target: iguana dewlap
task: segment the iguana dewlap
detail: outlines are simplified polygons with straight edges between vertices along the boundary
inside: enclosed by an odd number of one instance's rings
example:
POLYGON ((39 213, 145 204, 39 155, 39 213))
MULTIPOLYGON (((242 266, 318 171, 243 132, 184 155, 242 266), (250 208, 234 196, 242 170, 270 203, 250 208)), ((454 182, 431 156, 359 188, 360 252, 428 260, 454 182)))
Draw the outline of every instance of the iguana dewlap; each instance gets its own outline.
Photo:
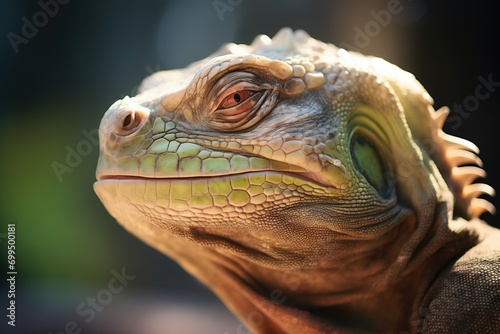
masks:
POLYGON ((158 72, 145 80, 137 96, 116 101, 105 114, 100 125, 100 155, 94 189, 111 215, 130 232, 167 255, 208 286, 254 333, 500 333, 500 232, 477 219, 482 212, 495 209, 478 195, 494 193, 490 186, 470 182, 484 175, 476 146, 465 140, 447 135, 441 129, 448 112, 446 108, 434 111, 431 98, 412 75, 381 59, 350 52, 313 39, 303 31, 281 30, 273 39, 260 35, 249 45, 227 44, 214 54, 183 69, 158 72))

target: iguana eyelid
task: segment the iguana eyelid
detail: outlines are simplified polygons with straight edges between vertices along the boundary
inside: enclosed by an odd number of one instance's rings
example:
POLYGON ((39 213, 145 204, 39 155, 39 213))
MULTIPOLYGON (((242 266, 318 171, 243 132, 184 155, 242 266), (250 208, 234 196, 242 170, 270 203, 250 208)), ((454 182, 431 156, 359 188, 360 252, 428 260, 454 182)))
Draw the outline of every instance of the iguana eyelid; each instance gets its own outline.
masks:
POLYGON ((215 80, 213 82, 209 87, 206 94, 208 97, 212 97, 213 101, 220 98, 220 96, 225 94, 227 90, 237 86, 242 85, 240 90, 247 89, 254 90, 274 89, 277 85, 276 81, 260 72, 260 70, 252 68, 254 69, 248 69, 230 72, 223 74, 215 80))

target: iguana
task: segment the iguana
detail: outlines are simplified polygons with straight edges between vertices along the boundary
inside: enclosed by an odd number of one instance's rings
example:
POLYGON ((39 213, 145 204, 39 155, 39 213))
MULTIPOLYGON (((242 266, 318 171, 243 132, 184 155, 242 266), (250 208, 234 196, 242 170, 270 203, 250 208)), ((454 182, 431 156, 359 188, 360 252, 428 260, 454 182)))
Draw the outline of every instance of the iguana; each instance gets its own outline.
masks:
POLYGON ((255 333, 500 333, 500 231, 476 218, 485 211, 494 212, 494 207, 478 195, 494 193, 492 187, 472 182, 483 175, 476 145, 441 131, 449 109, 433 110, 431 97, 411 74, 379 58, 363 56, 311 38, 307 33, 284 28, 272 38, 259 34, 251 44, 227 44, 213 54, 182 69, 157 72, 144 81, 137 96, 116 101, 105 114, 100 125, 100 153, 94 189, 111 215, 131 233, 170 257, 206 285, 255 333))

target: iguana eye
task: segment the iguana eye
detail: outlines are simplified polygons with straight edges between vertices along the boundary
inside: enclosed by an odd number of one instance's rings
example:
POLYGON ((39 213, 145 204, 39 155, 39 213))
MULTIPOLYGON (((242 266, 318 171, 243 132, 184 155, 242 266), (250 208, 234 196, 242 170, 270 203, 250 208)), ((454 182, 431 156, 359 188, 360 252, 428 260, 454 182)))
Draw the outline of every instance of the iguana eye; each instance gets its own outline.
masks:
MULTIPOLYGON (((217 109, 225 109, 237 106, 244 103, 251 96, 255 93, 254 91, 246 90, 242 90, 230 94, 224 98, 217 109)), ((251 105, 247 107, 251 107, 254 103, 251 105)))
POLYGON ((212 125, 213 125, 222 130, 240 130, 256 123, 259 119, 259 114, 267 109, 261 109, 265 96, 267 95, 265 91, 246 89, 241 89, 241 87, 228 88, 225 93, 221 94, 221 98, 217 108, 211 115, 212 125))
POLYGON ((213 85, 208 94, 209 98, 206 110, 206 120, 209 126, 214 129, 220 131, 240 131, 248 129, 262 120, 274 107, 277 102, 279 93, 278 84, 273 82, 267 82, 262 78, 253 73, 247 72, 231 72, 221 78, 213 85))

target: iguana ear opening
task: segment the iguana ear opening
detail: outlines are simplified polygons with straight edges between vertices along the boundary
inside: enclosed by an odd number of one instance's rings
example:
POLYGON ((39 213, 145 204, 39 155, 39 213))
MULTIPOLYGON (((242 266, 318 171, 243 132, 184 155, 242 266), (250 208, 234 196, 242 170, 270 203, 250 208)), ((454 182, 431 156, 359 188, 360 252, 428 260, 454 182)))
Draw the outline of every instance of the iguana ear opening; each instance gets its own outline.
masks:
POLYGON ((390 139, 386 129, 387 125, 383 117, 377 117, 382 114, 374 107, 361 103, 354 107, 349 116, 348 121, 350 154, 354 168, 358 171, 370 186, 374 188, 383 199, 389 199, 395 194, 394 184, 390 177, 393 172, 390 148, 390 139))
POLYGON ((392 191, 389 181, 387 178, 387 167, 385 162, 379 153, 380 151, 368 137, 361 135, 355 135, 351 140, 350 151, 351 149, 351 154, 355 168, 362 174, 371 186, 375 188, 381 197, 388 199, 392 191))

